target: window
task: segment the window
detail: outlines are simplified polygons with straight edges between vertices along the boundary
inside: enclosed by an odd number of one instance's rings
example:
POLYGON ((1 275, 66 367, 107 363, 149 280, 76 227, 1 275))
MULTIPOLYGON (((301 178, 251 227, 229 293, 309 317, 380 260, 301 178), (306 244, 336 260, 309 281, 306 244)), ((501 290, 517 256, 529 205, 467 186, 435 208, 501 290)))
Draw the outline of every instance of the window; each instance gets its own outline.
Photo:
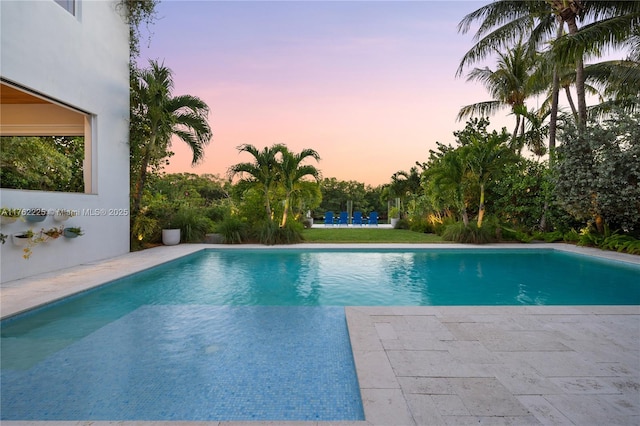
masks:
POLYGON ((4 188, 52 191, 92 193, 92 184, 91 115, 28 91, 3 81, 0 85, 0 106, 2 110, 0 117, 0 161, 2 166, 0 170, 0 186, 4 188))
POLYGON ((75 16, 75 0, 54 0, 55 2, 66 10, 70 13, 75 16))

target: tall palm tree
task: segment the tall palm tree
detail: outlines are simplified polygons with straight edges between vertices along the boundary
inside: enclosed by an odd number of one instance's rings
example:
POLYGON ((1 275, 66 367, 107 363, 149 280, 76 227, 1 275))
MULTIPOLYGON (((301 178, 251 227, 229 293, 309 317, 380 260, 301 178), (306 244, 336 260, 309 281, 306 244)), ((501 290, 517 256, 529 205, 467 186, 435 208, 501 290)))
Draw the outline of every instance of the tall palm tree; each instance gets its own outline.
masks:
MULTIPOLYGON (((555 59, 561 66, 573 61, 575 69, 575 83, 577 99, 578 125, 582 126, 586 123, 587 115, 585 87, 584 58, 586 54, 593 53, 606 46, 618 46, 632 35, 638 24, 638 12, 640 2, 626 1, 541 0, 496 0, 465 16, 457 27, 460 32, 467 33, 475 22, 481 23, 475 35, 476 44, 464 55, 458 68, 457 75, 461 75, 466 66, 486 58, 495 50, 507 49, 524 37, 530 50, 540 50, 549 45, 555 59), (579 29, 578 22, 594 22, 579 29), (562 32, 566 25, 568 34, 562 32)), ((557 107, 552 107, 550 133, 550 139, 554 139, 557 107)), ((554 79, 554 106, 557 102, 558 80, 554 79)))
POLYGON ((209 109, 206 103, 197 97, 189 95, 172 96, 173 82, 171 69, 151 59, 149 68, 140 71, 132 86, 131 124, 133 128, 131 141, 132 151, 139 153, 140 158, 133 197, 133 214, 139 213, 141 200, 149 166, 160 161, 169 155, 167 150, 170 146, 172 136, 176 136, 190 147, 193 153, 192 164, 196 164, 204 158, 204 149, 211 139, 212 131, 207 121, 209 109))
POLYGON ((290 204, 291 198, 294 192, 300 189, 300 185, 304 177, 311 176, 317 181, 320 179, 320 173, 316 167, 312 165, 301 164, 308 158, 312 158, 317 161, 321 160, 319 155, 314 149, 304 149, 299 153, 293 153, 283 146, 279 151, 281 155, 278 165, 278 179, 285 191, 284 210, 280 227, 285 227, 290 209, 290 204))
POLYGON ((540 87, 536 86, 537 81, 531 77, 536 59, 526 48, 522 42, 518 42, 514 47, 506 53, 496 52, 498 56, 497 68, 493 70, 488 67, 482 68, 474 68, 468 75, 467 81, 475 80, 481 82, 489 92, 493 100, 469 105, 462 107, 458 115, 458 120, 477 115, 483 117, 494 113, 501 108, 509 107, 516 118, 516 123, 512 135, 512 145, 518 150, 516 146, 518 139, 522 139, 524 132, 524 118, 521 112, 525 106, 526 99, 540 91, 540 87))
POLYGON ((276 144, 270 147, 264 147, 261 151, 251 144, 244 144, 236 148, 241 152, 246 152, 253 156, 253 162, 245 162, 234 165, 229 168, 228 173, 230 180, 237 175, 241 175, 241 179, 256 187, 260 190, 264 197, 266 216, 269 221, 273 220, 270 200, 271 192, 277 181, 277 171, 279 167, 276 155, 287 148, 281 144, 276 144))

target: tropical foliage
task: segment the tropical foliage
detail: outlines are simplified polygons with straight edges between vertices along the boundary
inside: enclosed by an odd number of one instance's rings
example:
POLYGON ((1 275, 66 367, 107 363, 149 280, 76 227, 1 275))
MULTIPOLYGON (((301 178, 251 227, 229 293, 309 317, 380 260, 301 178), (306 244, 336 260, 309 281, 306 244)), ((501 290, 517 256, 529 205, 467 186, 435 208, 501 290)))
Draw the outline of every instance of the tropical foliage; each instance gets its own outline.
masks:
POLYGON ((299 153, 292 152, 283 144, 276 144, 270 147, 265 147, 261 150, 250 144, 245 144, 238 147, 238 151, 247 153, 254 157, 252 161, 239 163, 230 167, 228 173, 229 179, 239 176, 240 180, 238 186, 240 197, 255 205, 260 202, 263 207, 263 214, 253 218, 255 222, 260 224, 256 232, 259 241, 270 244, 282 242, 288 243, 300 241, 299 230, 289 220, 291 213, 297 219, 301 218, 305 212, 318 206, 320 201, 320 194, 317 182, 320 178, 320 172, 314 165, 304 164, 306 159, 320 160, 319 154, 313 149, 304 149, 299 153), (312 178, 313 183, 307 179, 312 178))
POLYGON ((3 188, 23 189, 49 191, 84 192, 83 162, 84 158, 84 137, 12 137, 6 136, 0 138, 0 181, 3 188))
MULTIPOLYGON (((306 148, 297 153, 280 143, 260 149, 250 144, 239 145, 238 152, 251 158, 230 167, 226 181, 216 176, 165 175, 161 172, 170 157, 172 136, 192 148, 194 164, 201 161, 212 133, 207 123, 208 107, 195 96, 174 96, 170 69, 152 61, 148 70, 132 69, 131 157, 132 161, 132 234, 139 242, 158 242, 161 226, 180 226, 185 241, 201 241, 207 232, 218 232, 225 243, 260 242, 266 244, 287 244, 302 241, 302 221, 322 217, 326 211, 378 212, 383 221, 391 211, 400 218, 398 228, 441 235, 444 240, 479 243, 504 240, 566 242, 640 254, 640 144, 640 2, 561 0, 496 0, 463 17, 458 28, 463 34, 475 28, 474 44, 459 62, 458 77, 466 73, 468 82, 483 84, 491 98, 462 107, 457 119, 468 119, 463 129, 454 132, 455 145, 436 142, 436 148, 409 168, 392 174, 388 184, 372 187, 359 182, 323 178, 313 162, 321 160, 317 150, 306 148), (503 109, 514 116, 513 129, 490 130, 489 116, 503 109), (600 55, 610 48, 624 50, 625 58, 598 62, 600 55), (495 60, 495 66, 478 66, 486 60, 495 60)), ((154 0, 149 0, 132 17, 139 22, 152 18, 154 0)))

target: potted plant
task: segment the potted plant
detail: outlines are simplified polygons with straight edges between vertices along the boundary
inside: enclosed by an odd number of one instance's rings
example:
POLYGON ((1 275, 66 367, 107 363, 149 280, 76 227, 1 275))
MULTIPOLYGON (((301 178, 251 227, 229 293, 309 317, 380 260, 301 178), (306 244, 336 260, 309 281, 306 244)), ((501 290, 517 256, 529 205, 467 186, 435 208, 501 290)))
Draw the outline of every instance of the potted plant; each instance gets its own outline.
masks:
POLYGON ((75 216, 76 212, 72 210, 66 209, 58 209, 54 214, 54 220, 58 222, 63 222, 70 218, 75 216))
POLYGON ((37 222, 41 222, 45 220, 47 216, 47 211, 44 209, 39 208, 35 208, 33 209, 27 209, 25 216, 25 219, 29 222, 35 223, 37 222))
POLYGON ((22 213, 22 209, 8 208, 0 208, 0 224, 5 225, 13 223, 20 217, 22 213))
POLYGON ((43 229, 42 228, 41 232, 44 237, 45 235, 47 239, 56 239, 63 235, 64 231, 64 227, 60 227, 58 228, 54 227, 47 230, 43 229))
POLYGON ((79 236, 84 235, 84 232, 81 227, 65 227, 63 230, 63 234, 65 238, 75 238, 79 236))
POLYGON ((399 209, 396 207, 392 207, 389 211, 389 216, 391 225, 394 229, 397 224, 399 220, 399 209))
POLYGON ((180 228, 166 228, 162 230, 162 241, 164 245, 176 245, 180 243, 181 236, 181 232, 180 228))
POLYGON ((168 218, 162 226, 162 243, 165 245, 176 245, 180 243, 181 237, 181 229, 177 220, 178 214, 176 211, 167 212, 166 218, 168 218))
POLYGON ((12 236, 12 240, 15 245, 23 248, 23 258, 29 259, 32 253, 32 248, 36 245, 45 241, 43 237, 41 232, 35 234, 30 228, 29 230, 13 234, 12 236))

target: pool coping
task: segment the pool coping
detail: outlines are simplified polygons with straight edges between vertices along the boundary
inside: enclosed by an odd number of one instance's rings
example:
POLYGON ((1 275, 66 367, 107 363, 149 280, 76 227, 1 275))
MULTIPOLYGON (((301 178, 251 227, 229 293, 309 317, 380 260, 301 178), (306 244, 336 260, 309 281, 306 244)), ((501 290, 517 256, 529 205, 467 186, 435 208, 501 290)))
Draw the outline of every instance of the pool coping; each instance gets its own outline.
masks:
MULTIPOLYGON (((91 422, 91 424, 145 424, 234 425, 315 424, 319 425, 412 424, 468 424, 487 421, 493 424, 521 423, 532 424, 574 422, 605 415, 629 424, 640 422, 640 306, 597 306, 345 307, 348 326, 365 413, 365 422, 91 422), (558 370, 545 371, 546 358, 557 360, 558 370), (523 390, 522 383, 532 383, 531 387, 523 390), (523 377, 510 377, 505 371, 523 377), (576 362, 583 370, 575 371, 576 362), (491 402, 481 406, 478 401, 491 402)), ((221 250, 254 249, 520 249, 547 249, 593 256, 640 265, 640 257, 590 248, 555 243, 551 244, 495 244, 480 246, 457 244, 301 244, 285 246, 240 245, 236 246, 196 244, 154 248, 64 270, 0 284, 0 310, 2 319, 204 249, 221 250)), ((5 425, 46 424, 86 424, 86 422, 37 422, 3 421, 5 425)))

